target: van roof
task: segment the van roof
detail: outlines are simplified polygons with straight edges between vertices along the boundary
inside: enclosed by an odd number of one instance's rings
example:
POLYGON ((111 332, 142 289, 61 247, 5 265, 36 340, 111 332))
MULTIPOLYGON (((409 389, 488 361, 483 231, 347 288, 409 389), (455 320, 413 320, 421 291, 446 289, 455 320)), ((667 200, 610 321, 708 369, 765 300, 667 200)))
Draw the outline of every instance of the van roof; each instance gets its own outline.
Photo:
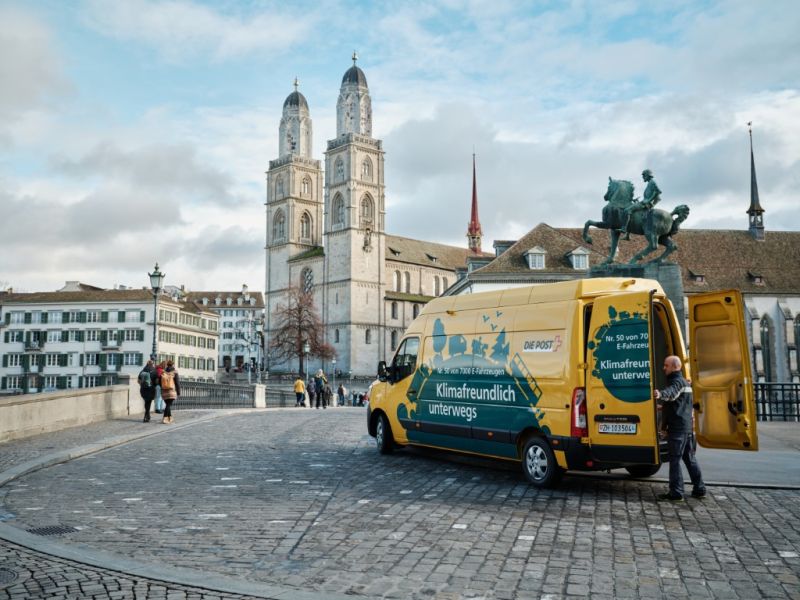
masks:
POLYGON ((430 301, 423 309, 422 314, 434 314, 454 310, 484 309, 505 306, 510 306, 574 300, 606 295, 618 292, 653 291, 659 296, 665 296, 659 281, 639 278, 590 278, 527 286, 470 294, 438 297, 430 301))

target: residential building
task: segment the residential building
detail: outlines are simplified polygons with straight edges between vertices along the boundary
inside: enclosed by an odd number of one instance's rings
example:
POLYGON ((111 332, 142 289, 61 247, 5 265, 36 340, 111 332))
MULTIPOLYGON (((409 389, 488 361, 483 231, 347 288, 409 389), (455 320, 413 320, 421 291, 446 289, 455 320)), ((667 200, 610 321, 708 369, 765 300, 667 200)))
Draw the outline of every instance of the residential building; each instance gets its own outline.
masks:
MULTIPOLYGON (((0 353, 2 360, 0 371, 0 393, 31 393, 58 389, 91 387, 115 384, 122 373, 136 377, 152 352, 154 307, 152 291, 145 289, 105 289, 69 281, 64 288, 55 292, 4 294, 0 308, 0 353)), ((184 380, 215 381, 219 318, 215 313, 163 294, 159 298, 158 343, 158 360, 172 359, 184 380)))

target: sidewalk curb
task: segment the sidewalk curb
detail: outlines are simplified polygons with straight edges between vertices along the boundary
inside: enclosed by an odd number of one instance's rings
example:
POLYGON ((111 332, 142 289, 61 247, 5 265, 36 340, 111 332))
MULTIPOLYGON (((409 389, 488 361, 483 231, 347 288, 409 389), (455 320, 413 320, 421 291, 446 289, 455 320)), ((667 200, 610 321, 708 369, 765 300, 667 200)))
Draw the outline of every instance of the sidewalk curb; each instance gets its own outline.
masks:
MULTIPOLYGON (((111 571, 130 578, 140 578, 215 592, 251 596, 272 600, 366 600, 370 597, 327 592, 311 592, 289 587, 238 580, 220 575, 210 575, 203 571, 147 564, 121 556, 79 545, 68 545, 44 539, 0 521, 0 539, 36 552, 103 570, 111 571)), ((241 412, 226 411, 203 416, 188 422, 147 432, 110 437, 102 441, 48 454, 19 464, 0 473, 0 487, 16 479, 36 471, 155 435, 160 435, 241 412)))

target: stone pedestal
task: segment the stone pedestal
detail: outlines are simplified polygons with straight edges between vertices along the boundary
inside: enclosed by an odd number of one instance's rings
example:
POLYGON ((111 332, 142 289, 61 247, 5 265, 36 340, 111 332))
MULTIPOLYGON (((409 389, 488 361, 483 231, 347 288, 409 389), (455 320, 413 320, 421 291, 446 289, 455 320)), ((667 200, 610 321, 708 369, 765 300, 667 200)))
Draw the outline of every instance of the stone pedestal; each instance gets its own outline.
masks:
POLYGON ((614 264, 594 267, 590 270, 589 277, 593 278, 600 277, 624 277, 652 279, 658 281, 665 292, 667 297, 672 303, 676 313, 684 340, 686 340, 684 301, 684 292, 680 267, 673 263, 635 265, 621 264, 614 264))

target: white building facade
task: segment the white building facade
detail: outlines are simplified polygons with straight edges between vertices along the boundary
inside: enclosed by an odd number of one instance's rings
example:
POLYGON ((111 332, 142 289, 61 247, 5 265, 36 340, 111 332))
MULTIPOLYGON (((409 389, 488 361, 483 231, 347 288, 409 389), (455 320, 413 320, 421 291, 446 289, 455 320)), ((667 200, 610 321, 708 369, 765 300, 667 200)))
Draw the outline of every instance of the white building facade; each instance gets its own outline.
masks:
MULTIPOLYGON (((152 293, 148 290, 104 290, 81 285, 82 290, 4 295, 0 309, 0 353, 2 360, 0 371, 0 393, 33 393, 60 389, 93 387, 116 384, 122 372, 135 377, 147 361, 152 351, 154 306, 152 293)), ((173 359, 184 380, 215 381, 218 332, 218 316, 165 296, 159 299, 158 360, 173 359)))

